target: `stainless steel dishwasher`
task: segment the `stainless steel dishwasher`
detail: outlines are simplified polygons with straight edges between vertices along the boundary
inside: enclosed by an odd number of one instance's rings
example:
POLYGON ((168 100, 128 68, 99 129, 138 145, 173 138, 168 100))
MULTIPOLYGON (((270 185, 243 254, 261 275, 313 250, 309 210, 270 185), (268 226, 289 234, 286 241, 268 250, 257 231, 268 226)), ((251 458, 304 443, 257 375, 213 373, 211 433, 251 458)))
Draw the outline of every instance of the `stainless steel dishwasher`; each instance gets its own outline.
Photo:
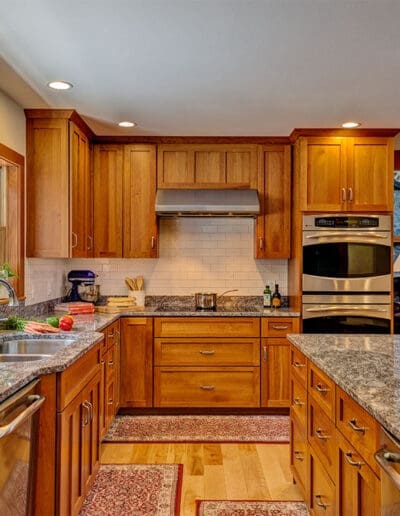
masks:
POLYGON ((37 416, 38 411, 45 399, 34 392, 39 382, 34 381, 0 404, 0 516, 22 516, 29 515, 32 510, 32 499, 33 463, 35 451, 37 416))

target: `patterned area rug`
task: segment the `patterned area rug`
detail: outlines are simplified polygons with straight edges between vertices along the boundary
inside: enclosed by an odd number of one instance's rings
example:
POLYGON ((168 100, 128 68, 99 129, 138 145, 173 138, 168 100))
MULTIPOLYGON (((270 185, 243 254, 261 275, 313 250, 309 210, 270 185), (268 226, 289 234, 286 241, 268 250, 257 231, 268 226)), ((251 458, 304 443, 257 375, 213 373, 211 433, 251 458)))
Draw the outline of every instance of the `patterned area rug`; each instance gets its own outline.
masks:
POLYGON ((178 416, 116 416, 103 442, 228 442, 285 443, 289 442, 289 418, 285 416, 271 416, 267 415, 247 416, 182 415, 178 416))
POLYGON ((220 500, 216 501, 206 500, 197 501, 197 516, 309 516, 309 512, 306 505, 302 502, 274 501, 234 501, 220 500))
POLYGON ((158 465, 160 464, 142 465, 135 464, 127 465, 116 465, 101 465, 91 489, 87 495, 79 516, 126 516, 130 515, 163 516, 175 516, 179 514, 180 499, 182 478, 182 465, 174 464, 158 465))

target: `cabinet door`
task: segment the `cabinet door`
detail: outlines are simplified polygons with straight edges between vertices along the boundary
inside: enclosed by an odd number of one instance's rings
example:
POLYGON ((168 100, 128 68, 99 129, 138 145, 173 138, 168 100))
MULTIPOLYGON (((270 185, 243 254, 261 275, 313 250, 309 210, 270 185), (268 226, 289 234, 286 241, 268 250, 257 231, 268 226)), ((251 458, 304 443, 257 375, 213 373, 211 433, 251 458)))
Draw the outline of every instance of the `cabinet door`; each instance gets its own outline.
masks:
POLYGON ((78 129, 74 123, 69 122, 70 140, 70 159, 71 181, 71 245, 72 257, 89 257, 93 255, 92 214, 92 191, 90 161, 90 148, 88 138, 78 129))
POLYGON ((255 254, 256 258, 290 258, 290 204, 291 200, 290 161, 290 145, 266 145, 259 148, 259 184, 258 188, 260 201, 260 214, 257 218, 256 231, 255 254))
POLYGON ((124 145, 124 152, 123 217, 123 256, 127 258, 136 258, 157 257, 157 224, 155 210, 156 176, 156 149, 154 145, 124 145))
POLYGON ((302 493, 304 500, 309 504, 309 454, 306 428, 302 427, 295 417, 292 416, 290 422, 290 456, 292 471, 295 479, 302 493))
POLYGON ((94 152, 93 190, 94 200, 94 257, 122 257, 122 234, 123 230, 122 207, 123 169, 123 145, 94 145, 94 152))
POLYGON ((380 507, 380 481, 365 461, 339 432, 337 432, 337 484, 339 496, 338 502, 339 508, 339 513, 348 516, 355 516, 362 515, 377 516, 381 514, 380 507))
POLYGON ((340 211, 344 209, 347 195, 346 173, 347 165, 346 160, 347 156, 346 151, 345 138, 337 137, 308 137, 310 138, 299 138, 300 152, 300 165, 301 201, 301 209, 305 211, 340 211))
POLYGON ((258 178, 257 161, 258 163, 257 148, 255 145, 240 145, 236 146, 226 146, 226 188, 246 188, 257 189, 258 178))
POLYGON ((121 407, 152 407, 153 403, 153 323, 152 318, 139 318, 121 318, 121 368, 120 403, 121 407))
POLYGON ((26 252, 28 257, 57 258, 68 258, 70 254, 70 236, 69 209, 70 205, 69 192, 69 154, 68 119, 51 119, 27 118, 27 237, 26 252))
POLYGON ((382 138, 375 138, 360 137, 349 139, 347 193, 347 202, 349 210, 361 212, 378 211, 391 211, 393 206, 393 185, 394 153, 392 139, 382 138))
POLYGON ((261 402, 263 407, 290 407, 290 345, 286 338, 262 338, 261 357, 261 402))
POLYGON ((188 145, 158 145, 157 151, 158 155, 157 160, 157 188, 184 188, 194 183, 194 172, 193 153, 188 145))

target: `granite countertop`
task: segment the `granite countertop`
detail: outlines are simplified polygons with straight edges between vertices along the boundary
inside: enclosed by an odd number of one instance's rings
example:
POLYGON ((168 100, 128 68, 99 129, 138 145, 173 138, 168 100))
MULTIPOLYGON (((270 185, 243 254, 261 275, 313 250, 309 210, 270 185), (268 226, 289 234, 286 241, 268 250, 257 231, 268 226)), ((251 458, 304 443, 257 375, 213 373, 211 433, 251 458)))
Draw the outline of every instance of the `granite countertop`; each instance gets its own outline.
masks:
MULTIPOLYGON (((73 331, 57 334, 67 339, 74 339, 75 341, 50 357, 42 360, 27 362, 0 362, 0 402, 34 379, 42 375, 63 371, 94 345, 102 339, 102 334, 98 333, 111 323, 124 316, 153 317, 161 316, 166 317, 178 316, 183 317, 187 316, 194 317, 235 317, 239 316, 254 317, 295 317, 300 315, 296 312, 291 312, 287 307, 272 311, 252 306, 233 307, 228 305, 220 308, 216 311, 196 311, 195 307, 178 305, 150 306, 142 310, 125 312, 113 314, 99 313, 73 316, 75 322, 73 331)), ((0 331, 0 342, 12 338, 17 338, 26 335, 21 332, 9 331, 0 331)), ((44 319, 48 315, 64 315, 60 312, 52 312, 39 316, 44 319)), ((37 335, 32 338, 49 338, 41 335, 37 335)))
POLYGON ((347 335, 305 334, 299 335, 289 334, 288 339, 309 359, 332 379, 340 387, 372 415, 391 433, 400 441, 400 335, 347 335))

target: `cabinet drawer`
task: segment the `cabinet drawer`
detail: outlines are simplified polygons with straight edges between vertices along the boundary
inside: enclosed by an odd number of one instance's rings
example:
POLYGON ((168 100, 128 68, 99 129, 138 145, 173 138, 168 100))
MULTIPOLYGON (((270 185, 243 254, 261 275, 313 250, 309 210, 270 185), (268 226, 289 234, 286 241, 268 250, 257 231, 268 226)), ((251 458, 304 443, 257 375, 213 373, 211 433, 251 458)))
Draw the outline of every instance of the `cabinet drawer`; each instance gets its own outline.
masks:
POLYGON ((272 317, 268 317, 261 320, 261 331, 262 337, 283 337, 290 333, 299 333, 299 318, 272 317))
POLYGON ((232 368, 213 368, 206 370, 202 368, 192 368, 154 367, 155 387, 154 399, 156 407, 259 407, 260 403, 259 380, 259 368, 246 368, 242 367, 232 368))
POLYGON ((310 444, 314 449, 318 455, 321 462, 332 479, 335 480, 335 453, 336 449, 335 432, 336 432, 334 422, 328 418, 328 417, 315 401, 310 396, 309 400, 308 419, 308 440, 310 444))
POLYGON ((198 338, 186 339, 168 339, 156 338, 154 351, 155 365, 162 366, 178 365, 183 366, 257 366, 260 364, 260 346, 259 339, 211 339, 202 339, 198 338))
POLYGON ((160 318, 155 318, 154 327, 155 337, 180 337, 184 338, 197 337, 220 337, 224 338, 235 337, 260 337, 260 320, 257 318, 235 317, 217 318, 219 317, 208 317, 204 318, 196 317, 169 317, 171 318, 162 317, 160 318))
POLYGON ((335 386, 334 382, 315 366, 309 362, 308 373, 308 392, 319 404, 322 409, 333 422, 335 419, 335 386))
POLYGON ((293 346, 291 346, 290 365, 291 363, 291 372, 302 385, 306 388, 307 386, 307 381, 308 361, 304 355, 298 350, 293 346))
POLYGON ((303 497, 307 502, 307 494, 308 490, 307 486, 308 478, 308 444, 306 436, 302 431, 299 426, 296 419, 291 418, 290 426, 291 430, 290 446, 291 462, 293 472, 296 481, 302 492, 303 497))
POLYGON ((336 490, 335 485, 330 478, 311 447, 309 448, 310 464, 310 507, 312 514, 317 515, 332 516, 336 515, 336 490))
POLYGON ((336 387, 337 402, 336 405, 336 423, 337 427, 341 432, 377 473, 379 474, 379 468, 374 458, 374 453, 380 446, 379 438, 380 434, 380 430, 379 423, 357 403, 338 387, 336 387))
POLYGON ((290 381, 291 383, 291 403, 290 408, 291 414, 294 414, 298 420, 301 426, 306 432, 307 426, 307 392, 305 388, 298 382, 292 377, 290 381))
POLYGON ((57 381, 57 410, 63 410, 77 395, 96 372, 100 370, 100 350, 99 343, 89 350, 80 358, 64 371, 58 374, 57 381))

